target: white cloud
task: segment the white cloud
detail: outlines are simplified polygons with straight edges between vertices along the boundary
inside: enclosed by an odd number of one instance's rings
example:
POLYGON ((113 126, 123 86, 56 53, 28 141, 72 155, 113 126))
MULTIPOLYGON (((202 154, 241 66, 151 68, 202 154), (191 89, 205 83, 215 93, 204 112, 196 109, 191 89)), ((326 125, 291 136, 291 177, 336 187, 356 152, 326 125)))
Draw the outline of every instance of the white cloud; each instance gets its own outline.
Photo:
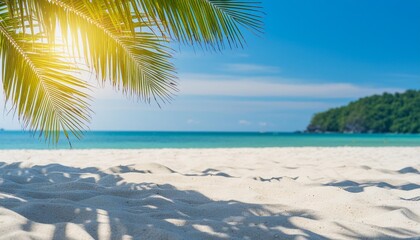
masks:
POLYGON ((384 92, 400 92, 404 90, 393 88, 380 88, 361 86, 348 83, 307 83, 297 80, 284 79, 280 78, 275 79, 271 78, 245 78, 229 76, 209 75, 185 75, 180 77, 180 94, 186 95, 215 96, 230 96, 253 97, 298 97, 321 98, 357 98, 375 94, 380 94, 384 92))
POLYGON ((262 127, 264 127, 268 126, 268 123, 266 122, 259 122, 259 124, 258 125, 262 127))
POLYGON ((200 123, 198 120, 192 119, 188 119, 187 122, 187 124, 192 125, 196 125, 200 123))
POLYGON ((326 102, 318 101, 301 101, 295 100, 297 101, 224 101, 224 108, 229 109, 241 110, 248 111, 253 109, 257 109, 262 111, 266 111, 271 109, 286 110, 306 110, 323 109, 330 108, 336 106, 335 104, 327 101, 326 102))
MULTIPOLYGON (((297 79, 293 79, 265 77, 240 77, 232 75, 217 75, 195 74, 180 75, 179 86, 180 91, 176 94, 186 96, 223 96, 246 97, 291 97, 304 98, 327 99, 335 98, 336 99, 354 99, 375 94, 381 94, 384 92, 403 92, 405 89, 391 88, 379 88, 339 82, 333 83, 310 83, 297 79)), ((89 93, 93 95, 94 99, 123 100, 127 101, 127 97, 122 94, 108 85, 104 88, 96 87, 89 93)))
POLYGON ((246 120, 239 120, 238 123, 239 125, 248 126, 246 125, 251 125, 251 122, 246 120))
POLYGON ((278 67, 272 66, 261 65, 253 64, 227 64, 226 63, 225 68, 227 71, 243 73, 276 73, 280 72, 280 69, 278 67))

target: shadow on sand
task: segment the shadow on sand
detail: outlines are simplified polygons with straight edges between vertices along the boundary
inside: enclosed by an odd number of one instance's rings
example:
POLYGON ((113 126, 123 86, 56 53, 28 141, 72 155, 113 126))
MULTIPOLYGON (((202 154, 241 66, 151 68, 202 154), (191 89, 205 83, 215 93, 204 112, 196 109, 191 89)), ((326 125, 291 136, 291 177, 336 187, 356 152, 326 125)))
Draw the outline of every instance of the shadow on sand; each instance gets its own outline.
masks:
POLYGON ((384 182, 374 182, 376 181, 364 182, 358 183, 358 182, 346 180, 347 181, 334 182, 326 184, 324 185, 327 186, 332 186, 339 187, 343 189, 348 192, 355 193, 363 192, 366 187, 375 187, 389 189, 395 189, 407 191, 415 190, 420 188, 420 185, 414 183, 410 183, 401 185, 394 185, 384 182))
MULTIPOLYGON (((308 221, 318 220, 318 217, 305 211, 286 211, 276 212, 271 209, 290 209, 278 205, 274 206, 253 204, 235 201, 215 201, 196 191, 180 190, 169 184, 160 185, 148 182, 139 183, 129 183, 124 181, 119 174, 147 174, 151 172, 135 169, 129 166, 120 166, 105 170, 94 168, 78 168, 55 164, 25 167, 24 163, 0 164, 0 216, 7 214, 24 220, 18 228, 22 230, 12 236, 24 239, 35 236, 37 231, 47 224, 53 229, 49 235, 42 236, 51 239, 217 239, 326 239, 326 237, 309 230, 296 226, 292 218, 302 218, 308 221)), ((353 188, 355 192, 363 190, 364 185, 351 182, 341 182, 334 185, 353 188)), ((343 238, 370 239, 348 228, 343 238)), ((211 174, 219 175, 214 169, 203 172, 203 175, 211 174)), ((391 239, 384 236, 376 236, 375 239, 391 239)), ((418 188, 418 186, 408 186, 408 188, 418 188)))
MULTIPOLYGON (((123 239, 129 237, 133 239, 294 239, 301 237, 312 239, 324 239, 324 237, 308 230, 298 228, 289 220, 294 217, 310 219, 317 219, 312 215, 303 211, 275 213, 269 210, 269 206, 263 206, 235 201, 214 201, 196 191, 182 191, 169 184, 159 185, 152 183, 142 183, 138 184, 124 182, 119 175, 110 171, 102 171, 96 168, 77 168, 55 164, 42 166, 22 167, 23 163, 16 163, 10 164, 0 163, 0 209, 5 208, 26 218, 26 222, 20 226, 24 233, 36 231, 36 224, 50 224, 54 226, 54 231, 49 238, 58 239, 74 238, 71 228, 78 230, 76 238, 80 239, 89 238, 98 239, 107 231, 109 239, 123 239)), ((139 174, 147 173, 140 170, 134 170, 124 166, 119 166, 120 172, 135 172, 139 174)))
MULTIPOLYGON (((362 182, 358 182, 346 180, 347 181, 333 182, 325 184, 323 186, 330 186, 339 187, 343 189, 348 192, 354 193, 358 193, 363 192, 365 188, 370 187, 375 187, 387 189, 396 189, 405 191, 409 191, 413 190, 420 189, 420 185, 413 183, 409 183, 401 185, 393 185, 386 182, 381 181, 381 182, 374 181, 362 182)), ((412 167, 405 167, 394 173, 400 174, 420 174, 420 173, 416 168, 412 167)), ((387 170, 386 173, 393 173, 392 171, 387 170)))

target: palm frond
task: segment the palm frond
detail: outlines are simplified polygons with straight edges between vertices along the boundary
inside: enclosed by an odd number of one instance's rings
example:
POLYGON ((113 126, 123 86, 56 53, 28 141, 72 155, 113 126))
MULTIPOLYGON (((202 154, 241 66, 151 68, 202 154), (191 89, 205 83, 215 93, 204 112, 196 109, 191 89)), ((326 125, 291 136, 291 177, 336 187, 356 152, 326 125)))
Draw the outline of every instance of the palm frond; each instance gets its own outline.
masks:
POLYGON ((83 91, 88 88, 88 84, 74 77, 76 67, 72 64, 63 60, 61 55, 56 49, 52 49, 51 45, 42 42, 42 37, 38 37, 38 42, 32 42, 33 38, 28 39, 23 33, 17 33, 15 26, 19 25, 8 13, 4 6, 0 6, 0 54, 2 61, 2 79, 6 100, 11 102, 24 126, 35 132, 39 130, 46 140, 58 142, 62 130, 67 139, 70 132, 77 137, 81 136, 80 132, 84 129, 89 121, 90 110, 88 101, 89 96, 83 91))
POLYGON ((136 31, 144 23, 134 22, 128 17, 115 18, 105 1, 94 1, 82 0, 78 1, 64 0, 15 0, 12 5, 11 9, 20 15, 28 14, 27 8, 31 8, 33 16, 40 20, 40 27, 51 35, 55 35, 57 30, 56 21, 59 25, 59 29, 65 40, 72 42, 73 46, 86 60, 102 81, 110 80, 112 85, 131 96, 137 97, 149 103, 151 98, 158 100, 166 101, 170 99, 173 92, 177 91, 175 81, 174 68, 170 60, 169 48, 164 45, 166 41, 152 33, 136 31))
POLYGON ((96 73, 101 83, 108 81, 116 88, 127 94, 148 102, 152 99, 166 102, 177 89, 174 75, 175 71, 171 61, 171 49, 166 45, 170 39, 192 45, 197 44, 214 49, 243 46, 245 42, 241 29, 244 28, 257 33, 262 31, 262 14, 259 3, 247 0, 78 0, 4 0, 0 2, 0 37, 3 74, 3 84, 7 99, 12 101, 24 123, 34 130, 45 131, 48 139, 58 140, 60 129, 68 136, 67 130, 78 136, 89 119, 88 96, 80 90, 89 87, 86 83, 70 74, 79 67, 71 63, 73 58, 83 59, 90 70, 96 73), (67 46, 68 52, 57 52, 54 47, 62 44, 67 46), (58 42, 57 35, 63 39, 58 42))
MULTIPOLYGON (((138 8, 143 10, 148 20, 162 26, 163 32, 168 34, 173 38, 184 43, 193 45, 197 43, 203 46, 209 46, 213 48, 222 48, 226 46, 233 47, 242 47, 246 41, 239 27, 243 27, 255 33, 262 32, 263 25, 261 4, 253 0, 153 0, 129 0, 138 8)), ((104 0, 108 2, 113 0, 104 0)), ((121 2, 122 0, 115 2, 121 2)))

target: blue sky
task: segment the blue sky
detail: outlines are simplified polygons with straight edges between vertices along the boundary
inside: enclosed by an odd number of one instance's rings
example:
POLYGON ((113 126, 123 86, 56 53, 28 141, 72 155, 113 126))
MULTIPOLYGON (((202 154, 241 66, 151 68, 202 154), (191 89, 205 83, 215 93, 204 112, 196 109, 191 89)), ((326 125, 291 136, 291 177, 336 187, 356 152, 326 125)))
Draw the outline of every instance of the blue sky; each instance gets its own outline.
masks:
MULTIPOLYGON (((95 101, 92 108, 95 112, 90 126, 91 130, 139 130, 204 131, 288 131, 303 130, 314 113, 345 104, 360 97, 378 93, 401 91, 408 89, 419 89, 420 75, 420 0, 366 0, 362 1, 346 0, 262 0, 265 11, 265 34, 261 36, 246 34, 247 46, 243 49, 226 50, 222 53, 205 52, 182 46, 176 46, 175 63, 178 68, 180 91, 174 101, 160 109, 154 105, 149 105, 129 100, 110 89, 95 91, 95 101)), ((0 127, 8 129, 20 129, 20 125, 13 115, 4 113, 0 119, 0 127)))

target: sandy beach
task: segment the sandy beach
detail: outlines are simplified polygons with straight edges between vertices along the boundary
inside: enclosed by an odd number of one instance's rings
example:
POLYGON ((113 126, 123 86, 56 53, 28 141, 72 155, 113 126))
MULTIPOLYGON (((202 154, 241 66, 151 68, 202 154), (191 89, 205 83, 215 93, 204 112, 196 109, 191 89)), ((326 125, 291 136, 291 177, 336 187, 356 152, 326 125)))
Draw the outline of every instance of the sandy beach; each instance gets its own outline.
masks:
POLYGON ((420 148, 265 148, 261 149, 189 149, 135 150, 63 150, 52 151, 12 150, 0 151, 0 239, 329 239, 420 239, 420 148))

